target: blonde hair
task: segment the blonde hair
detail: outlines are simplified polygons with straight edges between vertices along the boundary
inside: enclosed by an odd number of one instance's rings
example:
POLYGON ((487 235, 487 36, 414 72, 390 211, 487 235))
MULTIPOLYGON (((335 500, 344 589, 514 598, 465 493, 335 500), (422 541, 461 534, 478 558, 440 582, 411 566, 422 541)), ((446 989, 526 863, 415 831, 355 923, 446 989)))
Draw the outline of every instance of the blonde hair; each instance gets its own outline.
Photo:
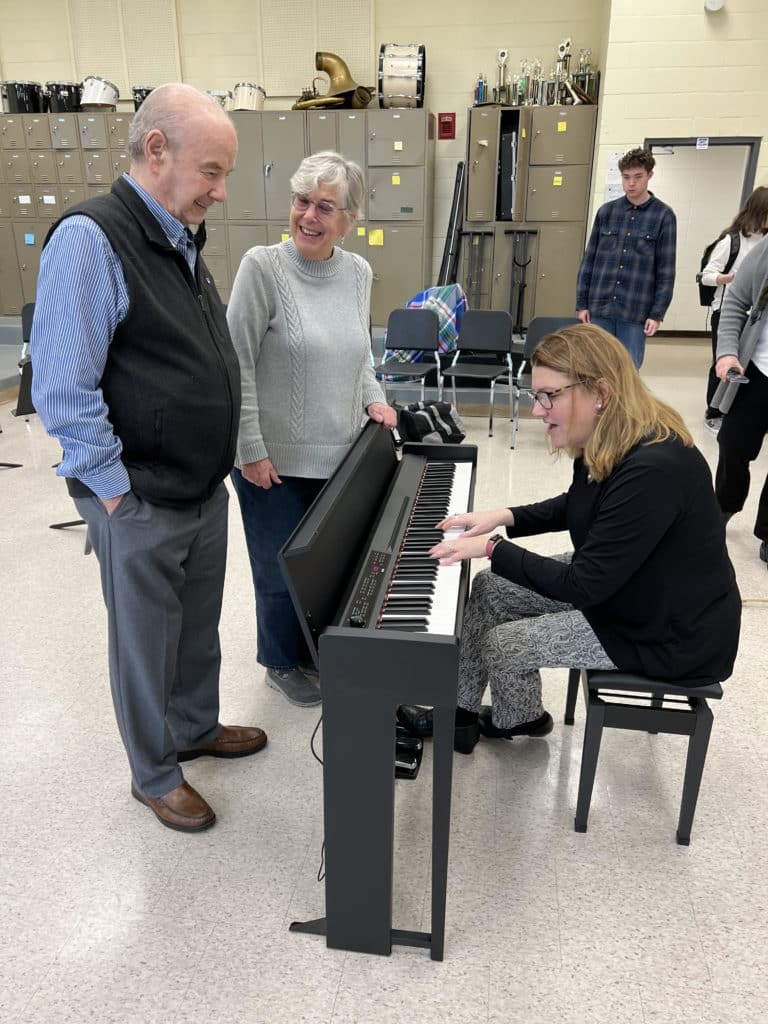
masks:
MULTIPOLYGON (((587 389, 603 396, 603 408, 594 430, 583 451, 584 460, 593 479, 605 480, 632 448, 639 443, 654 444, 675 436, 687 447, 693 446, 693 440, 680 415, 675 409, 653 396, 641 379, 625 347, 612 335, 594 324, 580 324, 564 328, 543 338, 532 354, 532 366, 543 366, 564 374, 587 389)), ((569 455, 579 455, 580 451, 570 450, 569 455)))

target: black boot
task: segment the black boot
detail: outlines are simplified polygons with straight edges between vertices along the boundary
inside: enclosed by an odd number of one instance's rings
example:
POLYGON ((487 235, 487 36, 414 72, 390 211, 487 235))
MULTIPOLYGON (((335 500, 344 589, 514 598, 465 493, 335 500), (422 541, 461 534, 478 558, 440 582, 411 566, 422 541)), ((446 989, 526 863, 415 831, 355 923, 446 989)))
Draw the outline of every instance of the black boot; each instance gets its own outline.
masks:
POLYGON ((495 726, 492 721, 492 710, 490 706, 482 706, 478 718, 478 723, 481 734, 488 738, 500 738, 511 739, 517 736, 543 737, 551 732, 553 728, 553 720, 550 714, 545 711, 543 715, 532 721, 520 724, 514 727, 502 729, 495 726))

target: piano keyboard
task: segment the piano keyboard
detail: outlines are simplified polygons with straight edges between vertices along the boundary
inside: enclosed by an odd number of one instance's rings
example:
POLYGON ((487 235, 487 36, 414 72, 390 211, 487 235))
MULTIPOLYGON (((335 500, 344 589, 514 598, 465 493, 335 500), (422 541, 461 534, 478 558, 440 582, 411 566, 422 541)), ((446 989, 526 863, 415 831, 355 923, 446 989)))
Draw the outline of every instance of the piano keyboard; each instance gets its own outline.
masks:
POLYGON ((464 512, 469 509, 472 472, 472 464, 434 461, 427 462, 378 620, 376 628, 402 630, 435 634, 452 634, 455 627, 462 567, 460 563, 448 566, 442 565, 428 554, 429 550, 441 540, 460 535, 462 530, 440 531, 434 525, 450 513, 464 512))

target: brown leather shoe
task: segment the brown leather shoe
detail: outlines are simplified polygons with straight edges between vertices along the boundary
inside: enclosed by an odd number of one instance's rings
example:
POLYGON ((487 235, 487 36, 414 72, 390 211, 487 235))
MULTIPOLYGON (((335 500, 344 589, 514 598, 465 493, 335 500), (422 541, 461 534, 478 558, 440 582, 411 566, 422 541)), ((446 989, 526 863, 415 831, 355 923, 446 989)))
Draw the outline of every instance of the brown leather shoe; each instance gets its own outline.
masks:
POLYGON ((224 758, 236 758, 250 755, 262 749, 267 743, 267 737, 265 732, 257 727, 223 726, 218 736, 214 739, 194 749, 178 752, 177 757, 179 762, 191 760, 201 756, 210 756, 224 758))
POLYGON ((141 793, 132 783, 131 792, 135 799, 149 807, 164 826, 183 832, 198 832, 209 828, 215 823, 216 817, 212 809, 204 799, 195 789, 185 782, 160 798, 153 798, 141 793))

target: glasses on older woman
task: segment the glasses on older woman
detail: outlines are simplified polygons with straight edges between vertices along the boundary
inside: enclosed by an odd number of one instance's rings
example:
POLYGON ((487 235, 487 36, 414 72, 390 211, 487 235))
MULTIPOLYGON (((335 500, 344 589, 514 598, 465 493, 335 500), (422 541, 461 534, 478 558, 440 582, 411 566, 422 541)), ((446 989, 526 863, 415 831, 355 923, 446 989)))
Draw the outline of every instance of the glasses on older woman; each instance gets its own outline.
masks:
POLYGON ((347 210, 347 208, 337 206, 336 204, 328 200, 323 199, 316 201, 311 199, 305 195, 294 193, 292 196, 292 204, 295 210, 300 213, 305 213, 313 205, 317 216, 323 219, 330 219, 338 212, 347 210))

